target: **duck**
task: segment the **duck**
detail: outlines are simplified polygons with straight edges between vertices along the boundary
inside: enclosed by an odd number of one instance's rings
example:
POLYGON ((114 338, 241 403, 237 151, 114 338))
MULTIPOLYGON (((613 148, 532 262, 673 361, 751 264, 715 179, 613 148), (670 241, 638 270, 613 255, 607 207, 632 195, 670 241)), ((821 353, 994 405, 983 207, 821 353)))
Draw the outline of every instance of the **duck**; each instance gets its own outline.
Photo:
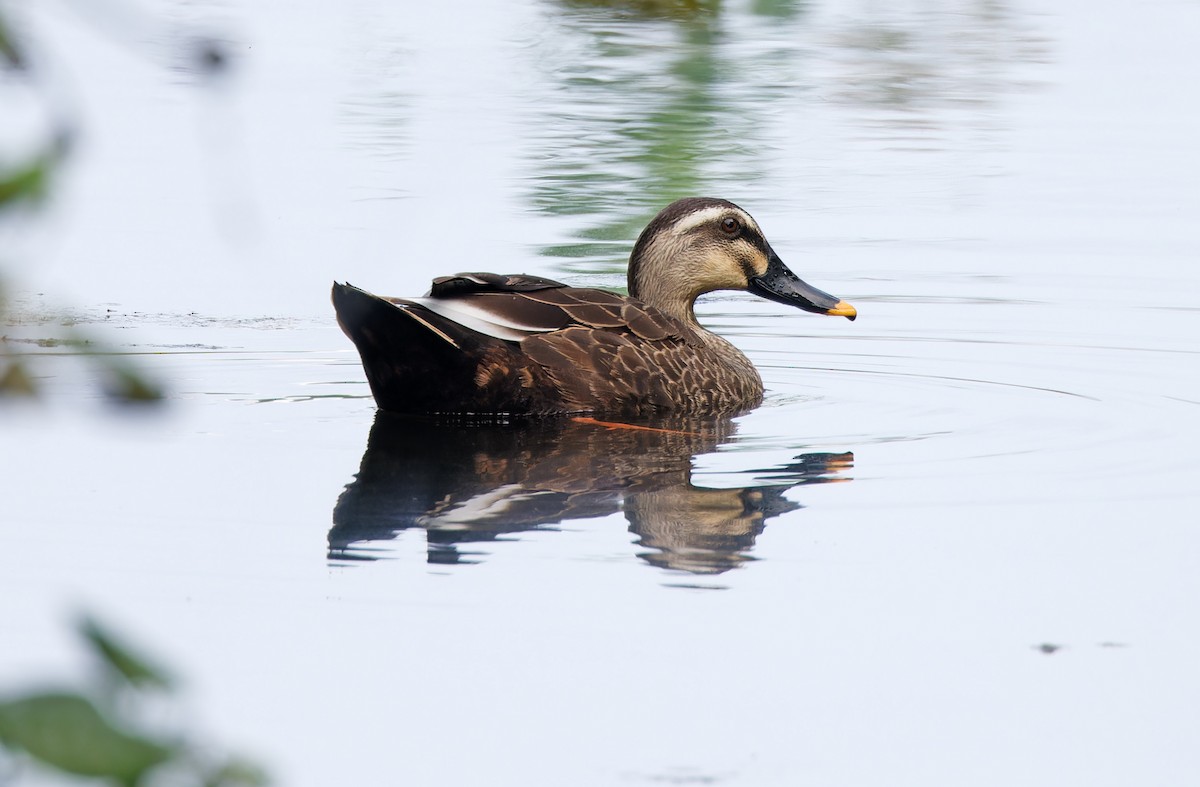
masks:
POLYGON ((377 408, 391 413, 472 416, 606 416, 632 419, 668 415, 726 416, 743 413, 761 404, 764 394, 763 380, 749 358, 727 340, 701 326, 693 309, 698 296, 718 290, 743 291, 809 312, 856 319, 855 307, 802 281, 775 253, 758 223, 748 212, 724 198, 690 197, 671 202, 656 215, 636 239, 627 268, 628 295, 571 285, 542 277, 474 272, 437 277, 425 297, 382 297, 347 283, 334 283, 331 297, 339 326, 357 348, 377 408))

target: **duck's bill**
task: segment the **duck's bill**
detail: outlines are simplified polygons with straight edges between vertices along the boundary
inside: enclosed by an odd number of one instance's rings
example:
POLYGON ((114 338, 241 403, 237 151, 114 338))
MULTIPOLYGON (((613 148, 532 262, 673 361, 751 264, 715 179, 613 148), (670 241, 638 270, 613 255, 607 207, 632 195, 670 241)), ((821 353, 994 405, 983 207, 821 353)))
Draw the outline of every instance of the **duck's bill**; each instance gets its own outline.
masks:
POLYGON ((846 317, 852 321, 857 317, 856 309, 851 304, 818 289, 803 281, 790 270, 777 255, 771 252, 766 272, 759 276, 749 279, 748 289, 752 294, 812 312, 846 317))

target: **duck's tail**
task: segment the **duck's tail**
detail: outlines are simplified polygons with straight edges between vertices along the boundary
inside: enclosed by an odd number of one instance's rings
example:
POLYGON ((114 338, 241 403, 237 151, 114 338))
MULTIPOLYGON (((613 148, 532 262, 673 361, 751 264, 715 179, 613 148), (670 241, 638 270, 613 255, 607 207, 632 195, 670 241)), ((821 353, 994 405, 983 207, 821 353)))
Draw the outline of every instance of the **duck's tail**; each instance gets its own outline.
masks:
POLYGON ((491 368, 498 365, 511 366, 516 351, 501 341, 471 330, 416 303, 382 298, 353 286, 334 282, 332 299, 339 325, 356 346, 377 405, 384 410, 401 413, 461 413, 512 410, 521 402, 511 402, 508 408, 496 408, 495 403, 486 400, 493 386, 483 385, 483 378, 493 379, 491 368), (489 370, 487 375, 481 374, 481 366, 489 370))

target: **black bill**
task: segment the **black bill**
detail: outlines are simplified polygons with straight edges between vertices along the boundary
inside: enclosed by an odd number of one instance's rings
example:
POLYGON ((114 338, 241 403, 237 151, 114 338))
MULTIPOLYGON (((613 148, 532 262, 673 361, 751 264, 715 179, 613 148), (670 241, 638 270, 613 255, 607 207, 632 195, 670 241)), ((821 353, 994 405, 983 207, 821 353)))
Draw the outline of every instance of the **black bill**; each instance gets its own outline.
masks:
POLYGON ((748 290, 755 295, 812 312, 837 316, 844 316, 851 320, 856 319, 857 311, 853 306, 806 283, 792 272, 773 251, 770 251, 767 271, 761 275, 748 279, 748 290))

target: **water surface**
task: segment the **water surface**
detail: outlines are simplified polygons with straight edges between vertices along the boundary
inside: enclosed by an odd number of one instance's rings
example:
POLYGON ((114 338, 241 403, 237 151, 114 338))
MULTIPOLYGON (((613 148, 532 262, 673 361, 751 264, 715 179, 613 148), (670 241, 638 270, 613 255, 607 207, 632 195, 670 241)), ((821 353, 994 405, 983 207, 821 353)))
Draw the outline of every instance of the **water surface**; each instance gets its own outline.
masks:
MULTIPOLYGON (((1177 783, 1200 770, 1196 616, 1200 450, 1198 109, 1195 4, 1118 5, 795 3, 720 4, 691 15, 579 2, 410 8, 366 1, 346 6, 220 7, 211 18, 238 54, 227 85, 198 84, 57 11, 36 17, 53 62, 77 86, 88 139, 41 224, 22 233, 8 336, 35 353, 45 401, 0 407, 4 509, 0 563, 8 634, 0 665, 6 685, 77 671, 66 618, 80 604, 113 618, 188 675, 195 705, 216 735, 260 756, 285 784, 1085 784, 1177 783), (700 319, 747 351, 769 387, 764 406, 738 418, 631 433, 589 423, 416 424, 377 417, 355 353, 333 323, 326 293, 333 278, 392 295, 421 293, 432 276, 457 270, 519 271, 619 289, 631 240, 659 206, 689 192, 724 196, 751 210, 784 260, 806 280, 857 305, 858 321, 830 320, 733 293, 705 298, 700 319), (157 415, 113 413, 76 348, 35 344, 62 333, 61 320, 165 382, 169 402, 157 415)), ((165 18, 187 23, 195 13, 166 2, 165 18)))

